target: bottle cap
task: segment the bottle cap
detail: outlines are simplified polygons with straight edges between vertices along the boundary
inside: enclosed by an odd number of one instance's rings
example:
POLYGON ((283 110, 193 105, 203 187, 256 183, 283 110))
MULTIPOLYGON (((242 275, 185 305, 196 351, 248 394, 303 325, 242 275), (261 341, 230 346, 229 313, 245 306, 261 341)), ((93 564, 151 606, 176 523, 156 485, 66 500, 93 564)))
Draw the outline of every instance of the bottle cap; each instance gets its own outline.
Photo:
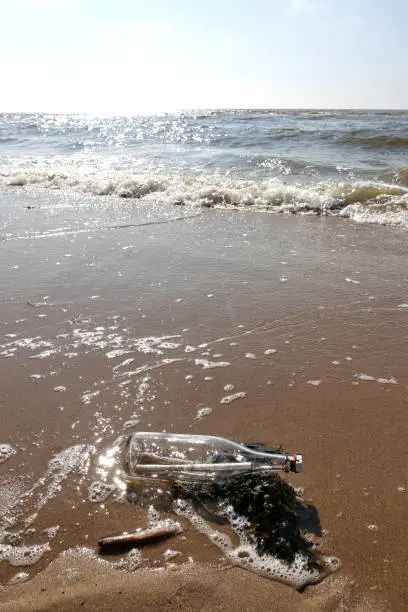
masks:
POLYGON ((290 459, 290 471, 293 472, 298 473, 302 472, 303 468, 303 454, 294 453, 292 457, 290 459))

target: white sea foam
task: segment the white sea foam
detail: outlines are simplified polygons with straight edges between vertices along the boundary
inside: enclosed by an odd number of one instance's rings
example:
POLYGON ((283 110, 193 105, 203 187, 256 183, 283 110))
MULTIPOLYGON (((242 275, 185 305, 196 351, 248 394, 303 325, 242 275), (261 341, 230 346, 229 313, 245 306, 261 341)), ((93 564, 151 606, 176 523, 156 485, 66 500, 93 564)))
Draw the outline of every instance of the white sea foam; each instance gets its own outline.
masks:
POLYGON ((30 356, 31 359, 44 359, 49 357, 52 355, 57 353, 58 351, 57 349, 53 348, 51 349, 45 350, 35 355, 30 356))
POLYGON ((191 345, 186 345, 185 350, 185 352, 193 352, 197 350, 196 347, 195 347, 191 345))
POLYGON ((233 178, 227 174, 213 175, 203 172, 193 178, 163 175, 135 174, 130 165, 119 167, 117 158, 99 158, 79 155, 68 162, 65 157, 54 156, 52 172, 47 161, 36 158, 29 160, 16 158, 0 167, 0 185, 11 188, 19 187, 30 191, 55 189, 72 194, 85 193, 95 196, 138 199, 156 206, 172 206, 193 208, 214 207, 219 208, 264 210, 269 212, 328 215, 338 215, 362 222, 408 226, 408 190, 404 185, 377 181, 368 182, 353 180, 349 183, 334 181, 307 183, 294 183, 276 178, 251 180, 233 178))
POLYGON ((384 384, 398 384, 397 380, 393 377, 389 378, 385 378, 381 377, 377 378, 373 376, 369 375, 365 373, 360 373, 362 374, 356 374, 355 377, 363 381, 375 381, 384 384))
POLYGON ((4 463, 5 462, 16 452, 15 450, 11 445, 7 444, 0 444, 0 464, 4 463))
POLYGON ((200 365, 205 369, 210 369, 230 366, 230 362, 225 361, 225 362, 220 361, 218 362, 214 362, 204 359, 195 359, 195 363, 196 365, 200 365))
POLYGON ((88 490, 88 498, 90 502, 97 503, 101 503, 105 501, 113 492, 116 488, 115 485, 106 483, 102 481, 94 481, 89 485, 88 490))
POLYGON ((48 544, 28 546, 16 546, 0 544, 0 561, 8 561, 9 564, 16 567, 21 566, 28 566, 33 565, 41 559, 45 553, 51 550, 48 544))
POLYGON ((142 554, 141 550, 137 548, 132 548, 128 553, 125 558, 123 563, 120 566, 130 572, 134 571, 140 567, 142 563, 142 554))
POLYGON ((31 496, 38 489, 37 497, 34 503, 35 512, 32 516, 28 517, 25 521, 27 527, 35 520, 40 510, 53 498, 60 492, 63 481, 71 474, 76 472, 81 475, 85 475, 89 468, 91 456, 94 454, 96 449, 91 445, 77 445, 68 448, 53 456, 48 463, 47 471, 41 479, 35 483, 31 490, 31 496))
POLYGON ((30 577, 29 573, 25 572, 18 572, 10 579, 8 584, 13 585, 21 583, 26 582, 30 577))
MULTIPOLYGON (((309 584, 319 582, 326 574, 326 570, 308 567, 307 558, 300 553, 296 555, 294 561, 290 564, 270 555, 259 556, 254 546, 250 544, 245 535, 246 520, 230 516, 230 523, 239 540, 238 546, 234 547, 229 536, 215 529, 200 516, 196 512, 191 505, 183 500, 177 500, 174 506, 176 513, 184 517, 201 533, 207 536, 212 543, 220 549, 231 563, 265 577, 285 583, 295 588, 299 589, 309 584)), ((340 564, 334 560, 327 559, 327 565, 332 561, 333 569, 340 564)))
POLYGON ((90 404, 92 399, 100 394, 100 390, 95 390, 97 391, 88 391, 83 394, 81 398, 83 404, 84 403, 86 405, 90 404))
POLYGON ((163 554, 163 559, 164 557, 165 562, 167 562, 177 557, 182 555, 183 553, 179 552, 181 551, 176 551, 171 549, 167 549, 163 554))
POLYGON ((207 416, 211 414, 212 413, 212 409, 209 407, 202 407, 197 410, 197 414, 195 418, 195 420, 199 420, 205 416, 207 416))
POLYGON ((220 401, 221 404, 228 404, 232 402, 237 399, 245 397, 247 394, 247 392, 239 392, 223 397, 220 401))
MULTIPOLYGON (((103 351, 109 359, 114 360, 122 355, 140 353, 147 355, 153 354, 163 356, 165 352, 174 351, 181 347, 181 336, 177 334, 153 337, 132 337, 126 328, 120 329, 116 324, 107 328, 103 326, 90 327, 85 325, 81 327, 73 327, 71 333, 58 334, 59 346, 54 346, 52 342, 39 336, 16 339, 14 338, 9 342, 0 345, 0 358, 10 358, 23 351, 34 352, 40 347, 48 347, 43 352, 28 356, 32 358, 46 359, 56 354, 61 354, 67 357, 77 356, 79 352, 98 351, 103 351)), ((130 378, 151 369, 172 363, 176 360, 164 356, 159 363, 142 365, 132 372, 116 372, 134 361, 134 357, 132 356, 111 368, 116 378, 130 378)), ((82 403, 87 404, 100 393, 101 389, 89 389, 82 394, 82 403)), ((146 379, 139 388, 139 397, 148 390, 146 379)), ((45 374, 31 374, 30 379, 37 380, 46 376, 45 374)), ((66 390, 66 385, 57 385, 53 390, 62 392, 66 390)), ((47 374, 52 375, 53 371, 47 374)))
POLYGON ((55 539, 55 538, 57 535, 60 528, 59 526, 54 526, 47 528, 42 532, 47 536, 49 540, 55 539))

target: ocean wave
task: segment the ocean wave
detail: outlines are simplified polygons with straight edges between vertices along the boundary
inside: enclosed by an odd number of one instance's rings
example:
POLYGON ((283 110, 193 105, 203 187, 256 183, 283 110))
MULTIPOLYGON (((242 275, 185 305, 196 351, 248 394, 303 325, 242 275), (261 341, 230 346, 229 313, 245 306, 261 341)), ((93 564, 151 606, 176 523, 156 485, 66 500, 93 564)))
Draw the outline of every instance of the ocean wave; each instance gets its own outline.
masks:
POLYGON ((284 157, 304 157, 306 152, 310 151, 314 160, 324 163, 334 158, 345 165, 350 154, 350 148, 354 146, 360 157, 359 166, 367 162, 374 162, 378 152, 387 151, 387 159, 394 153, 394 158, 391 163, 397 165, 401 163, 400 158, 408 147, 408 116, 400 112, 383 116, 373 111, 343 111, 334 109, 296 110, 259 109, 211 110, 202 109, 169 114, 102 117, 98 116, 65 114, 57 115, 44 113, 0 115, 0 139, 14 138, 18 140, 0 142, 2 150, 6 151, 9 143, 11 153, 19 150, 24 157, 28 150, 41 155, 63 155, 67 157, 82 153, 102 153, 110 155, 113 150, 125 155, 130 153, 137 159, 142 153, 165 162, 182 156, 187 151, 194 157, 207 160, 216 153, 217 160, 228 170, 236 157, 243 151, 256 151, 265 154, 270 153, 284 157))
POLYGON ((408 137, 389 134, 371 134, 361 130, 355 130, 340 137, 338 140, 345 144, 355 144, 364 145, 369 147, 408 148, 408 137))
MULTIPOLYGON (((17 188, 33 191, 48 189, 77 194, 87 194, 93 197, 112 197, 139 200, 156 205, 208 208, 239 209, 296 214, 323 215, 333 215, 351 218, 356 221, 384 223, 408 227, 408 188, 402 184, 379 182, 351 182, 319 181, 303 184, 290 184, 281 179, 251 180, 236 179, 225 175, 201 174, 195 177, 141 175, 133 176, 123 171, 108 175, 70 169, 64 172, 54 172, 35 170, 15 173, 0 171, 0 185, 6 188, 17 188)), ((399 177, 406 180, 408 168, 396 171, 399 177)))
POLYGON ((387 183, 391 182, 403 186, 408 187, 408 167, 403 167, 401 168, 393 169, 382 173, 379 178, 383 181, 387 183))
POLYGON ((322 110, 311 110, 304 113, 305 118, 313 120, 338 118, 347 115, 347 111, 322 110))
POLYGON ((39 172, 22 172, 14 174, 9 177, 0 177, 5 185, 11 187, 33 187, 60 190, 63 189, 77 192, 88 193, 97 196, 117 196, 123 198, 130 198, 139 199, 151 193, 166 190, 166 180, 145 177, 128 179, 124 178, 100 178, 83 175, 76 176, 73 174, 67 174, 59 172, 39 172))

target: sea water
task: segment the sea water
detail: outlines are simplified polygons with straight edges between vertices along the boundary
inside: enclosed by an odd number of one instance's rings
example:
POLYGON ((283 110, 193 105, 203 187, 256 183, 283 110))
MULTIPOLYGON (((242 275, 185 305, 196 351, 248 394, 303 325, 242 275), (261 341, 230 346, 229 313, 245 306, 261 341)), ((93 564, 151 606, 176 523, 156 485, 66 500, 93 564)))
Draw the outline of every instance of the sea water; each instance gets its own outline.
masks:
MULTIPOLYGON (((214 110, 183 112, 150 116, 105 117, 67 114, 0 114, 0 186, 4 189, 33 191, 56 190, 64 195, 91 195, 101 199, 110 197, 141 201, 151 208, 197 210, 214 207, 306 214, 336 215, 363 222, 408 225, 408 111, 316 110, 214 110)), ((126 222, 130 217, 116 211, 117 222, 126 222)), ((2 235, 8 237, 7 227, 2 226, 2 235)))

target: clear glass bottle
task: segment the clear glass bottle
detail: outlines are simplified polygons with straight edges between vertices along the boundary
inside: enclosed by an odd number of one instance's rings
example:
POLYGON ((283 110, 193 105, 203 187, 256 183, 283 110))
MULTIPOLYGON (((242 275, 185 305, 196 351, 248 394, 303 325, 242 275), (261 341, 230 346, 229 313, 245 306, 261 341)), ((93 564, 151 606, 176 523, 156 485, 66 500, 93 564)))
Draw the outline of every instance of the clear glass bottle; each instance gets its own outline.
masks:
POLYGON ((136 432, 128 438, 124 463, 125 473, 124 480, 131 481, 145 479, 163 481, 200 482, 216 482, 240 474, 256 471, 283 471, 301 472, 303 460, 302 454, 297 454, 265 451, 262 445, 250 445, 240 444, 224 438, 212 436, 153 432, 136 432))

